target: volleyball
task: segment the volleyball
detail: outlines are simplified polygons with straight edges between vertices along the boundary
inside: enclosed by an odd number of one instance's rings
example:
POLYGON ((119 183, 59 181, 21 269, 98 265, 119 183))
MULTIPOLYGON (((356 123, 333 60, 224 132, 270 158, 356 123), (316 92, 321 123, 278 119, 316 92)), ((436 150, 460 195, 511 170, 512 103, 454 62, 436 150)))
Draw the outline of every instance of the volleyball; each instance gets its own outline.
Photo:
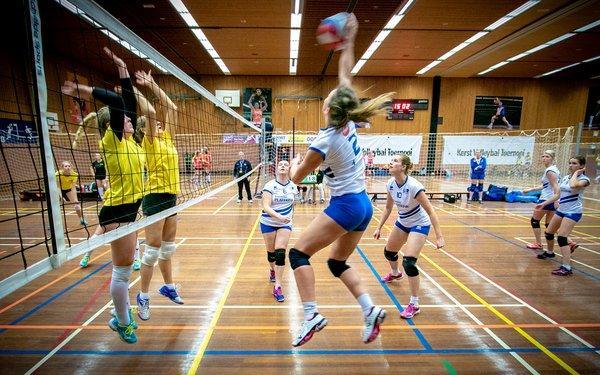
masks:
POLYGON ((341 48, 345 40, 344 28, 348 19, 349 13, 345 12, 340 12, 323 20, 317 28, 316 37, 319 44, 323 46, 328 50, 332 49, 337 50, 341 48))

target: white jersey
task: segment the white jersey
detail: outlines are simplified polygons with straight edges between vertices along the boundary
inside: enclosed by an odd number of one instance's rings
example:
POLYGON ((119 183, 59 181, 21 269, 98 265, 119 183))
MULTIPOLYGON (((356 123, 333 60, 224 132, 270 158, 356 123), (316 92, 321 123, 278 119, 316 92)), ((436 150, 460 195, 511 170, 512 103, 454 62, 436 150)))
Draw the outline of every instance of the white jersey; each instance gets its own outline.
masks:
POLYGON ((342 195, 359 193, 365 190, 365 167, 361 149, 359 145, 356 129, 356 125, 350 120, 346 126, 341 129, 336 129, 332 127, 321 129, 316 138, 308 148, 321 154, 324 160, 320 168, 325 174, 324 182, 330 188, 331 196, 342 196, 342 195))
POLYGON ((263 189, 263 192, 268 192, 272 195, 271 204, 271 208, 280 214, 290 219, 290 223, 285 223, 276 218, 272 217, 263 210, 260 220, 260 223, 274 227, 291 226, 292 224, 294 198, 298 193, 298 188, 293 182, 289 181, 286 185, 279 183, 275 178, 266 184, 263 189))
POLYGON ((557 178, 557 182, 560 182, 560 171, 555 165, 551 165, 551 166, 545 169, 542 179, 542 185, 543 187, 541 193, 540 200, 546 200, 551 198, 554 194, 554 192, 547 176, 548 172, 555 173, 557 178))
MULTIPOLYGON (((585 187, 581 188, 572 189, 569 182, 571 178, 571 175, 562 178, 560 182, 560 195, 558 211, 571 214, 574 213, 583 213, 582 196, 585 187)), ((590 183, 590 179, 586 176, 582 174, 583 175, 578 176, 577 180, 580 181, 584 180, 590 183)))
POLYGON ((431 222, 428 215, 416 199, 415 199, 418 193, 425 190, 422 184, 414 178, 410 176, 407 176, 405 182, 399 186, 394 177, 390 178, 387 183, 387 189, 392 198, 397 206, 399 215, 398 220, 403 226, 409 228, 415 226, 430 226, 431 222))

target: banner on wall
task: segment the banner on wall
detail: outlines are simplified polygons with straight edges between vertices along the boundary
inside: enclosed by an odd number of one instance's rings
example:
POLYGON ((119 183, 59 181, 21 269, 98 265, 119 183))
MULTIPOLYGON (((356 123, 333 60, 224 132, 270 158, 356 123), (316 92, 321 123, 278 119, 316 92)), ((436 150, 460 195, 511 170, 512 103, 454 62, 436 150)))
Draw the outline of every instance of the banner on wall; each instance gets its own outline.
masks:
POLYGON ((259 144, 260 135, 256 134, 234 134, 223 134, 223 138, 222 140, 223 144, 259 144))
POLYGON ((415 164, 419 163, 419 159, 422 140, 422 136, 418 135, 413 136, 407 135, 398 136, 390 135, 359 135, 359 141, 360 145, 364 152, 373 152, 374 156, 374 164, 388 164, 391 160, 393 156, 404 154, 408 155, 413 163, 415 164))
POLYGON ((475 150, 481 150, 484 157, 486 157, 488 164, 505 165, 522 165, 531 164, 535 141, 535 137, 519 136, 514 137, 496 136, 444 136, 443 164, 470 164, 470 160, 474 157, 475 150))
POLYGON ((313 142, 316 138, 317 134, 276 134, 271 137, 274 144, 289 144, 293 143, 300 144, 309 144, 313 142))

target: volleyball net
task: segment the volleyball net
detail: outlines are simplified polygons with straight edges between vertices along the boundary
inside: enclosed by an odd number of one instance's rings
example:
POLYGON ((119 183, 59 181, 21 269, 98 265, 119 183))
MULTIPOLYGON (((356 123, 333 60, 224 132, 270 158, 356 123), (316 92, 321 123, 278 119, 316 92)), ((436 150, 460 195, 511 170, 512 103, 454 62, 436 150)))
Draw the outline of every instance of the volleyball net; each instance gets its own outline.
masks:
MULTIPOLYGON (((413 164, 411 172, 425 187, 429 192, 465 192, 470 183, 470 161, 475 155, 475 151, 481 151, 487 160, 486 183, 517 189, 538 186, 545 167, 541 162, 541 156, 545 150, 553 150, 556 155, 555 162, 560 171, 566 174, 569 159, 575 151, 575 127, 571 127, 524 131, 517 130, 500 132, 413 134, 360 134, 360 142, 366 167, 365 175, 367 183, 367 190, 375 192, 385 192, 384 184, 390 176, 387 167, 393 156, 404 154, 409 156, 413 164)), ((271 134, 270 141, 261 144, 261 160, 264 167, 254 189, 259 193, 263 184, 274 177, 276 163, 281 160, 289 160, 297 154, 305 153, 318 133, 296 132, 271 134)), ((310 177, 305 180, 307 186, 313 185, 315 179, 310 177)))
POLYGON ((234 185, 233 167, 242 152, 255 168, 260 164, 260 129, 222 102, 144 40, 95 3, 87 1, 41 0, 23 3, 24 20, 22 32, 31 37, 13 45, 14 56, 24 56, 23 61, 14 61, 2 70, 2 123, 0 201, 2 212, 0 235, 7 243, 0 255, 2 290, 6 293, 51 268, 189 207, 234 185), (116 230, 91 238, 98 226, 98 214, 108 198, 115 205, 132 203, 147 193, 164 191, 178 194, 176 207, 145 217, 139 212, 134 223, 121 225, 116 230), (162 173, 153 172, 160 163, 163 167, 162 173), (128 135, 128 118, 134 131, 128 135))

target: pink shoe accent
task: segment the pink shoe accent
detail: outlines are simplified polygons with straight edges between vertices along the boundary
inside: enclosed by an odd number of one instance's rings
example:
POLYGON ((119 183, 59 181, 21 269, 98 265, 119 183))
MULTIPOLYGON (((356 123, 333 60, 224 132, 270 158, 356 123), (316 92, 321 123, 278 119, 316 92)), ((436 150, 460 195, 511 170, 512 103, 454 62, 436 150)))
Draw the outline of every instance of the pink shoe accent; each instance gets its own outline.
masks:
POLYGON ((572 253, 580 246, 572 241, 569 241, 568 245, 569 245, 571 253, 572 253))
POLYGON ((386 275, 386 276, 382 278, 382 281, 386 283, 389 283, 394 280, 398 280, 403 278, 403 274, 401 271, 398 275, 394 276, 391 272, 386 275))
POLYGON ((561 276, 567 276, 572 275, 572 270, 568 270, 562 266, 557 269, 553 270, 551 273, 552 275, 561 276))
POLYGON ((543 250, 543 247, 541 243, 529 243, 525 246, 529 249, 539 250, 543 250))
POLYGON ((420 309, 419 307, 412 304, 410 304, 400 313, 400 317, 404 319, 411 319, 416 315, 420 313, 420 309))

